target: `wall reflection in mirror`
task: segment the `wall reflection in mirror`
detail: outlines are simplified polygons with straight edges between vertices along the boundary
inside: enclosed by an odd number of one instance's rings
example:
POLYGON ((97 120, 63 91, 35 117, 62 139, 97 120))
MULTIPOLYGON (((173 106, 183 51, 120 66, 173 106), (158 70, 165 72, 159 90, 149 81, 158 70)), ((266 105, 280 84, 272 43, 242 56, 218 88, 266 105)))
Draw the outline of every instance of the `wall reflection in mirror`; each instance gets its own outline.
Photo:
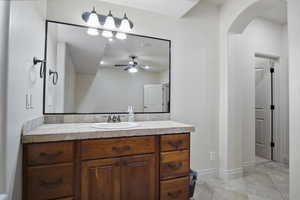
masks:
POLYGON ((121 40, 115 37, 111 38, 106 38, 100 35, 96 36, 88 35, 86 27, 55 22, 47 21, 46 62, 44 104, 44 114, 67 113, 126 113, 129 105, 134 106, 135 112, 159 113, 170 111, 170 50, 171 42, 167 40, 153 38, 128 34, 127 39, 121 40), (50 73, 50 71, 57 74, 50 73))

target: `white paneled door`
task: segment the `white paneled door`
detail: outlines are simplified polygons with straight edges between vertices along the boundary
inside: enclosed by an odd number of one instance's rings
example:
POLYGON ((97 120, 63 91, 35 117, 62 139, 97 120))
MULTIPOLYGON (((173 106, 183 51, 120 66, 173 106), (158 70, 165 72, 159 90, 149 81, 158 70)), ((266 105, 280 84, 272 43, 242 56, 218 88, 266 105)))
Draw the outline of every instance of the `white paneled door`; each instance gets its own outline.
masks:
POLYGON ((161 84, 154 84, 152 85, 144 85, 144 112, 162 112, 163 110, 163 85, 161 84))
POLYGON ((270 63, 270 59, 264 58, 260 58, 256 57, 255 60, 255 145, 256 155, 267 159, 271 159, 271 145, 270 147, 271 139, 271 112, 270 108, 271 102, 271 86, 270 63))

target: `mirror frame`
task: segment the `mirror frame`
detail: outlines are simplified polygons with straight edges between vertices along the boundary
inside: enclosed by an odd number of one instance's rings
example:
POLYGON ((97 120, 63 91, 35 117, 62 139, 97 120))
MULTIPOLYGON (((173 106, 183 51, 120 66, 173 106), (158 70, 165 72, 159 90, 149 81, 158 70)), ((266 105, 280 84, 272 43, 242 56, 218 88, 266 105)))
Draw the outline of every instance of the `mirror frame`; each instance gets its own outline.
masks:
MULTIPOLYGON (((48 113, 47 114, 45 105, 46 101, 46 90, 47 60, 47 47, 48 27, 50 23, 52 23, 66 25, 79 27, 84 28, 88 28, 88 26, 82 25, 63 22, 51 20, 46 20, 45 27, 45 37, 44 56, 44 60, 45 62, 43 68, 44 66, 43 77, 43 115, 82 115, 103 114, 128 114, 128 112, 110 112, 80 113, 48 113)), ((172 44, 171 40, 156 37, 141 35, 131 33, 127 33, 127 35, 135 36, 137 37, 141 37, 159 40, 165 41, 169 43, 169 103, 169 110, 166 112, 133 112, 136 114, 160 114, 171 113, 171 60, 172 62, 171 55, 171 50, 172 44)), ((96 28, 100 31, 106 30, 101 28, 96 28)))

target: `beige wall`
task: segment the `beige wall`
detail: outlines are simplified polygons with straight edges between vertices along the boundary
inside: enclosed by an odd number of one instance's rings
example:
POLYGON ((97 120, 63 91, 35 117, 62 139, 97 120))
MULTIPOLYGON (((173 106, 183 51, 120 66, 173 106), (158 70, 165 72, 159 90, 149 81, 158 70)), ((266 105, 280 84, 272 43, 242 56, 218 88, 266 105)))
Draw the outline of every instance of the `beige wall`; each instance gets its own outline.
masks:
POLYGON ((134 33, 151 36, 164 38, 172 40, 172 70, 171 85, 172 83, 171 111, 172 119, 193 124, 196 126, 197 131, 192 137, 192 167, 200 171, 200 173, 215 173, 218 166, 217 160, 210 160, 209 152, 218 152, 218 84, 218 73, 219 57, 218 52, 219 44, 218 40, 219 24, 219 9, 214 5, 203 2, 198 5, 189 13, 181 19, 175 19, 140 10, 118 6, 93 0, 52 0, 48 2, 48 19, 78 24, 83 24, 81 14, 85 11, 91 10, 94 5, 99 13, 107 13, 111 9, 116 16, 121 16, 126 12, 129 17, 134 21, 135 26, 134 33))
POLYGON ((7 82, 6 78, 7 72, 7 60, 8 42, 7 44, 8 38, 9 15, 9 5, 10 7, 9 1, 0 1, 0 48, 0 102, 0 194, 4 192, 5 192, 5 163, 6 165, 5 158, 5 137, 6 133, 5 129, 5 125, 6 119, 5 121, 6 101, 6 88, 7 82))
POLYGON ((290 121, 289 127, 290 133, 290 196, 290 200, 298 200, 300 195, 300 158, 299 154, 300 150, 300 125, 299 121, 300 117, 300 80, 300 58, 299 54, 300 50, 300 41, 299 37, 300 33, 299 19, 300 1, 298 0, 288 0, 288 23, 289 45, 289 53, 290 69, 289 73, 290 99, 289 98, 290 111, 289 115, 290 121))
POLYGON ((10 1, 11 5, 10 10, 9 45, 8 68, 8 72, 7 77, 8 81, 7 104, 7 121, 6 125, 7 129, 6 146, 7 170, 6 172, 7 178, 6 182, 8 194, 8 200, 18 200, 22 199, 21 194, 21 177, 22 161, 21 130, 24 122, 42 115, 42 85, 43 81, 39 77, 39 68, 32 67, 32 61, 33 57, 43 58, 44 46, 44 34, 45 27, 44 23, 46 10, 46 0, 33 0, 31 1, 10 1), (25 94, 32 95, 33 108, 29 110, 25 110, 25 94))

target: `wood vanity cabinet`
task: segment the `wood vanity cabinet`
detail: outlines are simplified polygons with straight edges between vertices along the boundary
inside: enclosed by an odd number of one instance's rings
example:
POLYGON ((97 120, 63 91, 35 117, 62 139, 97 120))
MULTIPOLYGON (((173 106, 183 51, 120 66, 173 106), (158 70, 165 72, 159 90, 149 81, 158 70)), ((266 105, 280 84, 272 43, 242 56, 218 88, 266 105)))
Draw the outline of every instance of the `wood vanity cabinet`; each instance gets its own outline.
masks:
POLYGON ((50 200, 54 199, 61 200, 170 200, 188 200, 189 188, 190 136, 187 132, 183 134, 116 138, 57 142, 25 144, 23 154, 24 159, 23 176, 23 200, 50 200))
POLYGON ((110 159, 105 159, 83 162, 81 169, 82 176, 81 185, 81 199, 84 200, 124 200, 155 200, 155 156, 150 154, 151 155, 144 155, 110 159))

